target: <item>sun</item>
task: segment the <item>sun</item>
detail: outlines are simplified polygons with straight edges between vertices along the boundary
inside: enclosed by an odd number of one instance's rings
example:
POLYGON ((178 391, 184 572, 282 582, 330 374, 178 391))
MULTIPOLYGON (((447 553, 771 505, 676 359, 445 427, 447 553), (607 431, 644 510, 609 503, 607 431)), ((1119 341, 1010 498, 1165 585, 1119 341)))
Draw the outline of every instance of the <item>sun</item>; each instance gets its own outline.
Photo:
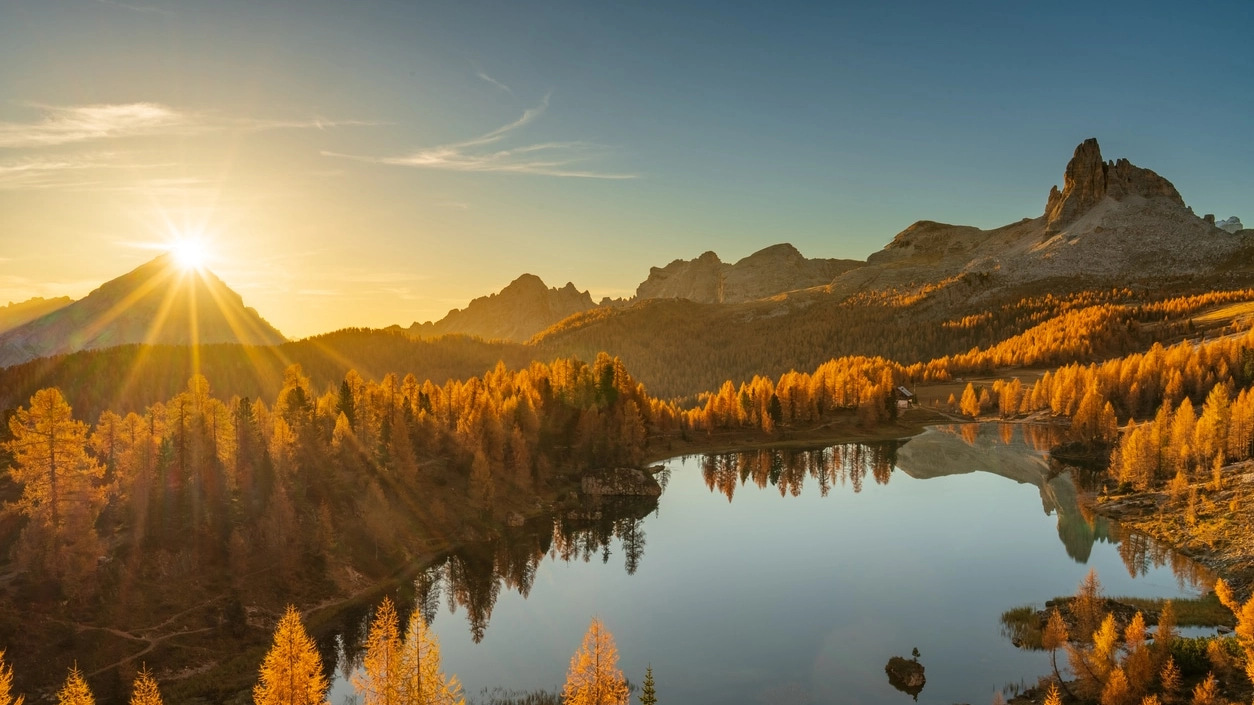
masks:
POLYGON ((208 252, 204 242, 198 239, 187 238, 175 241, 169 247, 169 251, 177 265, 184 271, 203 269, 208 258, 208 252))

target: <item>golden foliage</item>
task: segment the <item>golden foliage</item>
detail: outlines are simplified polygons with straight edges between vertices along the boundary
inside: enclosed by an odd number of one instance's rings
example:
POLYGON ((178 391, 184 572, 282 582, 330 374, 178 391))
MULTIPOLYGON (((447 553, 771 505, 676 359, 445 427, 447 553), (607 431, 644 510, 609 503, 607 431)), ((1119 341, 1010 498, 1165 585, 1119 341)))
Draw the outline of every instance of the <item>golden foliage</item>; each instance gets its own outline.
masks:
POLYGON ((71 670, 66 682, 57 693, 58 705, 95 705, 94 697, 89 687, 76 665, 71 670))
POLYGON ((365 643, 365 653, 361 671, 352 675, 352 683, 361 695, 363 705, 401 705, 402 647, 397 614, 390 598, 385 597, 377 609, 365 643))
POLYGON ((410 705, 465 705, 461 684, 455 675, 445 675, 441 669, 438 639, 430 631, 420 611, 415 610, 411 615, 407 625, 401 662, 400 702, 410 705))
POLYGON ((314 641, 306 632, 299 614, 290 604, 276 627, 272 646, 261 664, 259 682, 254 688, 253 694, 256 705, 320 705, 325 702, 328 686, 314 641))
POLYGON ((24 700, 24 696, 15 696, 12 692, 12 688, 13 674, 11 666, 7 666, 4 662, 4 651, 0 649, 0 705, 23 705, 24 700))
POLYGON ((627 705, 629 696, 626 680, 617 665, 618 655, 612 636, 598 618, 593 618, 581 645, 572 657, 566 681, 562 693, 562 705, 627 705))
POLYGON ((140 671, 134 680, 132 693, 129 703, 133 705, 163 705, 163 701, 156 681, 145 665, 140 671))

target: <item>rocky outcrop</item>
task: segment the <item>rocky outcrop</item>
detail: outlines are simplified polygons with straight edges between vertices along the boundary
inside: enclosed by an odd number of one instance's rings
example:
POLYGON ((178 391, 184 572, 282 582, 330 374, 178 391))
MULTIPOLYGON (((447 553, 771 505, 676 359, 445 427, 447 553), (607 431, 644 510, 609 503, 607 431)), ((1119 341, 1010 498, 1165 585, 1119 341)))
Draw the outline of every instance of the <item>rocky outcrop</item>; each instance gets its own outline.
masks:
POLYGON ((238 343, 252 345, 275 345, 285 342, 285 338, 251 308, 245 306, 241 297, 209 271, 185 271, 174 263, 168 254, 164 254, 122 276, 105 283, 82 299, 0 335, 0 368, 45 356, 138 343, 181 345, 195 344, 238 343))
POLYGON ((1237 232, 1245 228, 1244 227, 1240 219, 1236 216, 1232 216, 1224 220, 1215 223, 1216 227, 1227 232, 1235 234, 1237 232))
POLYGON ((569 281, 563 288, 549 288, 537 275, 523 274, 498 293, 473 299, 464 310, 454 309, 438 322, 414 323, 407 331, 410 335, 428 337, 450 334, 472 335, 487 339, 502 339, 523 343, 537 333, 569 316, 596 307, 588 291, 580 291, 569 281))
POLYGON ((679 298, 704 303, 737 303, 762 299, 785 292, 825 285, 842 273, 863 264, 854 260, 826 259, 807 259, 791 244, 781 243, 756 252, 732 264, 723 263, 715 252, 707 252, 692 260, 674 260, 664 268, 652 267, 647 279, 637 287, 636 299, 679 298))
POLYGON ((989 291, 1050 279, 1083 277, 1089 285, 1126 285, 1130 280, 1203 275, 1249 268, 1254 258, 1254 239, 1243 237, 1244 229, 1230 235, 1191 211, 1170 181, 1125 159, 1104 162, 1097 140, 1089 139, 1077 146, 1065 169, 1062 188, 1051 189, 1044 214, 990 230, 920 220, 901 232, 887 247, 869 257, 867 265, 839 275, 829 289, 837 295, 880 290, 912 291, 942 283, 949 285, 964 283, 989 291))
POLYGON ((1064 172, 1063 190, 1059 191, 1056 185, 1051 188, 1045 211, 1046 229, 1049 233, 1058 232, 1109 197, 1119 202, 1129 196, 1141 196, 1147 198, 1164 198, 1184 208, 1183 199, 1171 183, 1151 170, 1134 166, 1126 158, 1104 163, 1096 138, 1088 138, 1077 147, 1064 172))
POLYGON ((627 496, 660 497, 663 489, 650 474, 636 468, 613 468, 593 472, 586 475, 581 479, 581 490, 583 494, 598 496, 627 496))

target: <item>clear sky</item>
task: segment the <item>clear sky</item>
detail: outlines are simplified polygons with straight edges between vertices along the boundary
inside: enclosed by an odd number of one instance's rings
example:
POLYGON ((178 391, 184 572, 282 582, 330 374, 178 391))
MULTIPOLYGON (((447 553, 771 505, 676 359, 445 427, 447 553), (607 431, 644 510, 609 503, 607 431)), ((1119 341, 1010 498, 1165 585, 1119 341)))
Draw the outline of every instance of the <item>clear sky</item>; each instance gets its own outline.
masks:
POLYGON ((990 227, 1038 214, 1076 144, 1095 135, 1107 159, 1126 157, 1171 179, 1195 211, 1254 220, 1253 2, 795 3, 690 2, 345 1, 5 0, 0 3, 0 304, 37 295, 81 295, 156 255, 153 248, 176 237, 203 236, 216 256, 210 267, 283 332, 294 338, 351 325, 376 326, 433 319, 530 271, 555 287, 571 281, 595 297, 630 295, 652 266, 713 250, 730 262, 776 242, 792 242, 807 256, 864 258, 918 218, 990 227))

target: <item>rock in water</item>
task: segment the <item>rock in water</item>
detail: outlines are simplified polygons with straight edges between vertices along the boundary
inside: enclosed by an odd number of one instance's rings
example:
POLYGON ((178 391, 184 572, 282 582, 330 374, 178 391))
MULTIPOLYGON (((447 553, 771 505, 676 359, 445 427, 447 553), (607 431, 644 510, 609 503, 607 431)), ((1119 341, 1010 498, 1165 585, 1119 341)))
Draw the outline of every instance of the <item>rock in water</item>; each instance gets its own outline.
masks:
POLYGON ((922 690, 926 681, 924 667, 917 660, 907 659, 899 656, 895 656, 889 659, 885 669, 890 684, 899 691, 909 694, 915 699, 922 690))

